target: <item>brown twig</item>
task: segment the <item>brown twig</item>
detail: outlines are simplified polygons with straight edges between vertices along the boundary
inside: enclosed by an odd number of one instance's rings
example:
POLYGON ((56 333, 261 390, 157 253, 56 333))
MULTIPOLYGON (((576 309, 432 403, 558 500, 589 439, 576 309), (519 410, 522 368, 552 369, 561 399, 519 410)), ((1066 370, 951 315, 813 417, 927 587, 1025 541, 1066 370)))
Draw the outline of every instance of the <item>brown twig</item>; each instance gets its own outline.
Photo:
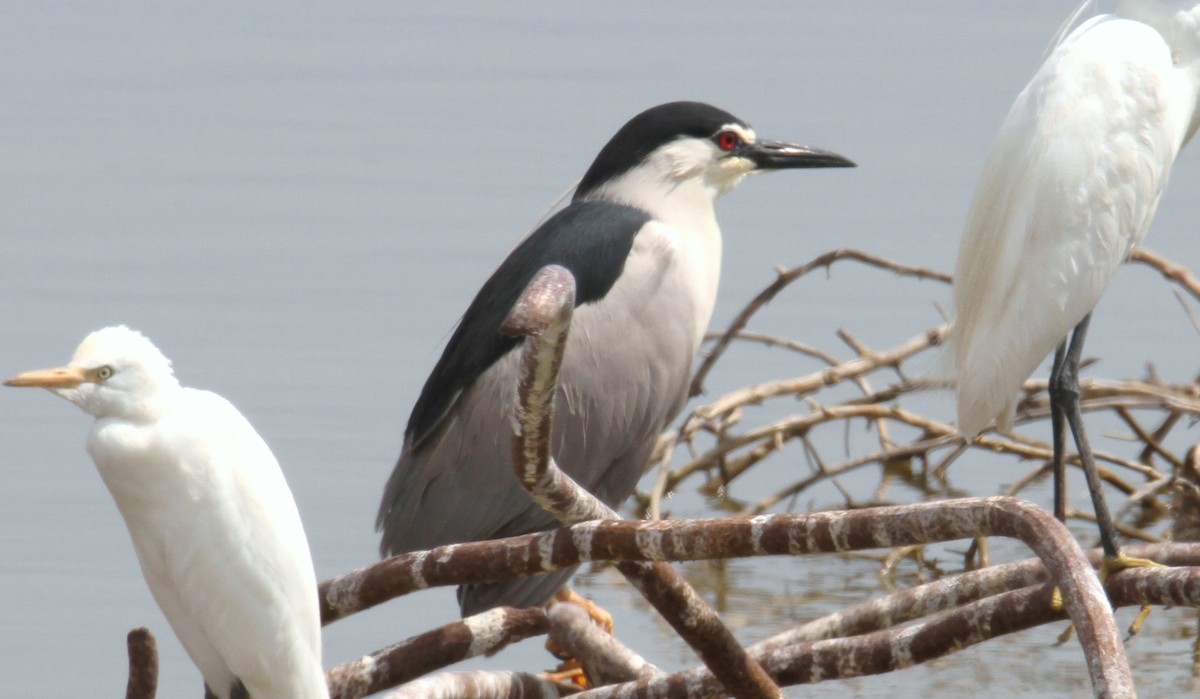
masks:
POLYGON ((127 648, 129 664, 126 699, 154 699, 157 691, 158 669, 158 656, 155 638, 152 632, 143 626, 130 631, 127 635, 127 648))
POLYGON ((734 337, 743 330, 753 315, 772 300, 781 291, 793 282, 817 269, 831 267, 836 261, 851 260, 893 272, 901 276, 909 276, 921 279, 930 279, 946 283, 951 281, 950 276, 932 270, 900 264, 855 249, 839 249, 821 255, 807 263, 798 267, 778 272, 776 280, 754 298, 733 320, 726 331, 710 350, 694 376, 690 393, 694 396, 703 393, 704 380, 711 369, 723 354, 734 337))
POLYGON ((889 351, 862 355, 827 369, 795 379, 771 382, 748 387, 722 396, 715 401, 694 411, 695 416, 702 420, 709 420, 725 415, 742 406, 760 403, 769 398, 787 395, 807 395, 820 389, 876 370, 880 368, 893 366, 916 353, 938 345, 944 340, 947 326, 940 326, 913 338, 889 351))
POLYGON ((1144 247, 1137 247, 1130 254, 1129 261, 1146 265, 1158 271, 1164 277, 1187 291, 1196 299, 1200 301, 1200 280, 1193 276, 1187 268, 1171 261, 1144 247))

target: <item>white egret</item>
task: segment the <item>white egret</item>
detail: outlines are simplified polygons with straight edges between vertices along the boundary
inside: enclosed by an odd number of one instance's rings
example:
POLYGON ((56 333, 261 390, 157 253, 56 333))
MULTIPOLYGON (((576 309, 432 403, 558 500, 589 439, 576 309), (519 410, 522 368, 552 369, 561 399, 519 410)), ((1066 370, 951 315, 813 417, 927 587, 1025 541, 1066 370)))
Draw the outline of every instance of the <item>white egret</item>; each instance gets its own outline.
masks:
POLYGON ((329 697, 321 664, 320 626, 315 575, 300 517, 278 464, 265 442, 232 404, 214 393, 181 387, 164 355, 144 336, 121 325, 93 332, 84 340, 66 367, 23 373, 8 379, 4 385, 45 387, 95 417, 86 445, 128 528, 143 574, 155 599, 213 695, 221 699, 248 694, 255 699, 309 699, 329 697))
POLYGON ((1200 5, 1194 0, 1123 0, 1114 13, 1089 18, 1056 45, 1013 105, 995 141, 979 181, 966 226, 955 271, 955 321, 950 350, 956 369, 958 426, 971 439, 995 419, 1001 429, 1009 429, 1022 382, 1057 345, 1050 383, 1055 462, 1055 512, 1061 519, 1065 512, 1062 456, 1066 422, 1074 436, 1100 525, 1102 544, 1109 561, 1119 557, 1112 523, 1084 429, 1079 404, 1078 365, 1090 315, 1115 272, 1147 232, 1177 154, 1200 124, 1196 107, 1200 86, 1200 5))

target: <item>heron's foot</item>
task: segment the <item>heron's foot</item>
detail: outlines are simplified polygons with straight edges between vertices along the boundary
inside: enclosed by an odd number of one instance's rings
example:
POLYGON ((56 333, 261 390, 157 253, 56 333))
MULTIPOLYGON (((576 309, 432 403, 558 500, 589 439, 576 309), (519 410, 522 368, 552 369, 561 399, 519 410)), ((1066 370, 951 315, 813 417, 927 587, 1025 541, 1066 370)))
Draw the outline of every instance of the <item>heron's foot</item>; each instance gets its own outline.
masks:
POLYGON ((542 678, 555 682, 559 682, 571 684, 588 689, 589 685, 584 671, 578 660, 574 658, 569 658, 558 665, 554 670, 541 673, 542 678))
MULTIPOLYGON (((587 610, 592 621, 606 633, 612 636, 613 624, 612 616, 603 609, 589 601, 579 598, 580 602, 576 602, 587 610)), ((545 644, 546 650, 560 660, 572 660, 571 654, 565 649, 552 639, 548 639, 545 644)), ((562 600, 555 599, 552 604, 562 600)))
MULTIPOLYGON (((562 602, 574 604, 583 608, 588 614, 592 621, 606 633, 611 635, 614 627, 613 617, 608 612, 593 602, 582 597, 568 587, 564 587, 556 593, 547 606, 562 602)), ((568 660, 572 657, 568 652, 552 640, 548 640, 545 645, 547 651, 561 660, 568 660)))
POLYGON ((578 605, 587 611, 591 620, 607 634, 612 635, 614 627, 614 622, 611 614, 595 603, 581 596, 568 586, 557 591, 552 599, 551 604, 559 602, 566 602, 578 605))
MULTIPOLYGON (((546 650, 563 662, 552 671, 543 673, 543 676, 554 681, 570 682, 583 687, 589 687, 585 674, 579 661, 571 656, 569 652, 552 639, 547 639, 545 646, 546 650)), ((614 623, 611 614, 593 602, 582 597, 567 586, 557 592, 547 606, 562 602, 578 605, 584 609, 593 623, 609 635, 613 633, 614 623)))
MULTIPOLYGON (((1108 576, 1115 572, 1129 568, 1144 567, 1165 567, 1157 562, 1147 559, 1129 557, 1119 552, 1116 557, 1105 556, 1101 563, 1099 575, 1102 581, 1107 581, 1108 576)), ((1138 633, 1151 611, 1151 605, 1142 605, 1138 613, 1128 629, 1127 640, 1138 633)))

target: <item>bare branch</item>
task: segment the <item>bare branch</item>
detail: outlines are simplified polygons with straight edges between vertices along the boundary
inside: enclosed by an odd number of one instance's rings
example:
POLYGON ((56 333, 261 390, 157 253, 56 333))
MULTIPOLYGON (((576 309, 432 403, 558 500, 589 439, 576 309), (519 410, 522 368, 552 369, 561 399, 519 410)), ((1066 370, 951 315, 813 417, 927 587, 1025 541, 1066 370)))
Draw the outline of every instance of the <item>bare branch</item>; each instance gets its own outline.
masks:
MULTIPOLYGON (((522 373, 519 381, 517 417, 512 450, 514 467, 521 483, 539 505, 567 525, 601 518, 618 520, 620 516, 581 487, 555 465, 550 453, 554 396, 574 306, 574 279, 566 269, 554 265, 542 269, 531 281, 502 327, 504 332, 526 336, 521 356, 522 373)), ((617 567, 698 654, 731 694, 748 699, 772 699, 783 696, 780 690, 738 642, 716 613, 701 599, 679 573, 666 563, 623 562, 617 567)))
POLYGON ((384 695, 382 699, 555 699, 577 693, 579 688, 552 682, 532 674, 504 671, 476 671, 447 673, 414 681, 384 695))
POLYGON ((129 669, 126 693, 126 699, 154 699, 157 691, 158 669, 158 657, 155 637, 150 630, 144 627, 139 627, 127 633, 127 647, 129 662, 129 669))
POLYGON ((550 638, 566 650, 583 665, 591 684, 598 685, 629 681, 644 677, 660 676, 662 672, 593 623, 583 609, 579 605, 558 603, 552 606, 548 613, 550 621, 550 638))
POLYGON ((704 380, 714 364, 721 357, 733 338, 744 329, 752 316, 771 301, 781 291, 793 282, 817 269, 831 267, 836 261, 851 260, 893 272, 901 276, 909 276, 921 279, 930 279, 946 283, 951 281, 949 275, 922 268, 895 263, 864 252, 852 249, 839 249, 824 254, 799 267, 778 272, 776 280, 752 300, 734 320, 726 331, 711 349, 694 376, 691 388, 691 396, 702 394, 704 380))
POLYGON ((1137 247, 1130 254, 1129 261, 1146 265, 1156 270, 1170 281, 1180 286, 1198 300, 1200 300, 1200 280, 1193 276, 1188 269, 1143 247, 1137 247))
POLYGON ((820 372, 795 379, 756 385, 723 396, 709 405, 696 409, 693 413, 700 419, 707 420, 726 415, 735 409, 750 404, 757 404, 767 399, 785 395, 813 393, 823 387, 834 385, 844 380, 857 377, 883 367, 894 366, 905 359, 923 350, 939 345, 945 338, 948 326, 941 326, 915 337, 895 348, 886 352, 866 354, 820 372))
POLYGON ((438 628, 329 670, 326 675, 332 699, 357 699, 419 677, 431 671, 468 658, 493 653, 510 644, 532 636, 546 633, 549 625, 542 609, 517 609, 500 607, 438 628))

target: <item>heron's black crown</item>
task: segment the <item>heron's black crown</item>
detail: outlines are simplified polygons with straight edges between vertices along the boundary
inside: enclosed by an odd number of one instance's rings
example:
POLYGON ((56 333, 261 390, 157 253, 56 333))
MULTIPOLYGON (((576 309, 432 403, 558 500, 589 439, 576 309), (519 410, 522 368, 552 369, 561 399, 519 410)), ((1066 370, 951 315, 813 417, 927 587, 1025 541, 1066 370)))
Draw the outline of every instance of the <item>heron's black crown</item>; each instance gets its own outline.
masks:
POLYGON ((638 165, 654 150, 680 137, 710 138, 724 126, 734 124, 749 128, 744 122, 728 112, 704 103, 691 101, 677 101, 649 108, 629 120, 604 146, 577 187, 575 200, 579 200, 598 187, 638 165))

